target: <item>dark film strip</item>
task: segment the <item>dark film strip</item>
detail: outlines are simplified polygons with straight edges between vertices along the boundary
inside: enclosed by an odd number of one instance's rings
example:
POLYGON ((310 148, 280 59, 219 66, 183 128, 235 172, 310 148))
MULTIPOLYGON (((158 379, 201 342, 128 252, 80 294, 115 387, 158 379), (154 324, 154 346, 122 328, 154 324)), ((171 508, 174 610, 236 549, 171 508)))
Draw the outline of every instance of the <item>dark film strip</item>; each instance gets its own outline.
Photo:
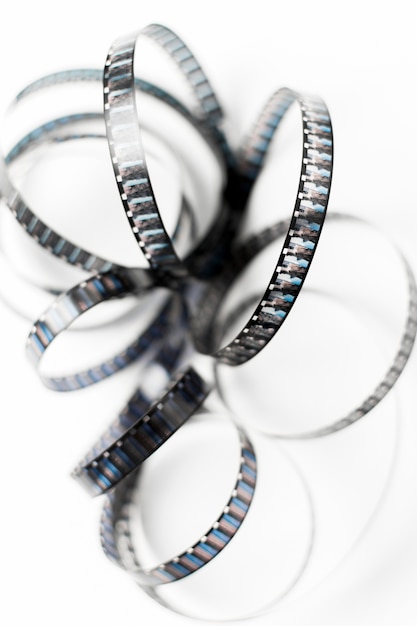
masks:
MULTIPOLYGON (((7 203, 12 214, 28 235, 49 252, 67 263, 88 272, 106 272, 120 269, 120 265, 103 258, 73 243, 41 220, 27 203, 11 181, 6 168, 28 150, 48 141, 62 141, 73 139, 105 137, 105 129, 93 132, 88 128, 94 123, 100 123, 103 119, 102 113, 93 112, 69 114, 43 124, 26 135, 12 148, 4 159, 0 158, 0 193, 7 203), (61 135, 66 128, 72 128, 71 135, 61 135)), ((134 78, 135 88, 152 97, 158 99, 187 120, 194 129, 198 132, 217 154, 220 161, 232 162, 231 152, 226 141, 216 126, 209 125, 203 120, 198 119, 182 104, 178 100, 161 88, 143 80, 134 78)), ((75 69, 55 73, 41 78, 29 85, 19 93, 15 100, 17 104, 30 95, 42 89, 61 84, 76 82, 102 81, 102 71, 90 69, 75 69)), ((219 240, 224 227, 219 218, 220 229, 215 225, 213 236, 209 234, 211 243, 212 239, 219 240)), ((202 272, 209 245, 205 244, 200 262, 200 271, 202 272)), ((191 212, 187 199, 183 198, 182 211, 191 212)))
MULTIPOLYGON (((162 220, 150 179, 142 139, 134 87, 134 73, 133 64, 137 39, 143 32, 117 40, 113 45, 106 60, 104 76, 104 110, 108 140, 115 176, 123 206, 132 231, 141 249, 152 268, 180 278, 195 273, 195 256, 199 256, 198 246, 185 262, 179 258, 162 220)), ((172 53, 179 50, 180 40, 172 33, 163 27, 147 30, 147 36, 155 36, 160 44, 167 36, 170 42, 175 40, 175 46, 166 48, 172 53), (159 36, 163 32, 162 40, 159 36)), ((233 160, 228 144, 210 116, 209 128, 217 133, 216 140, 229 167, 233 160)), ((216 239, 222 239, 223 230, 228 228, 227 220, 219 231, 219 223, 222 224, 223 207, 214 223, 213 230, 216 234, 216 239)), ((209 256, 204 253, 208 247, 207 240, 202 242, 204 260, 209 256)), ((186 72, 186 78, 193 82, 194 72, 186 72)), ((212 233, 207 233, 209 243, 213 241, 212 233)), ((204 75, 205 92, 209 83, 204 75)), ((199 91, 199 99, 206 100, 199 91)), ((210 94, 215 94, 210 86, 210 94)), ((187 59, 192 59, 196 63, 194 56, 187 59)), ((201 268, 201 260, 197 267, 201 268)), ((189 50, 184 45, 183 50, 189 50)))
MULTIPOLYGON (((210 284, 203 293, 192 324, 194 342, 205 351, 212 351, 215 344, 219 343, 234 319, 238 316, 240 311, 251 305, 256 298, 255 296, 241 303, 238 308, 231 311, 225 320, 218 320, 218 312, 228 291, 239 275, 255 257, 274 241, 285 236, 288 228, 289 220, 276 224, 247 239, 235 248, 229 264, 210 284)), ((346 415, 336 420, 329 426, 303 433, 299 433, 293 437, 299 439, 326 436, 351 425, 369 413, 388 393, 394 386, 404 369, 412 352, 417 332, 417 286, 414 274, 408 262, 402 254, 398 251, 407 278, 408 292, 408 309, 398 349, 384 376, 379 383, 361 403, 346 415)), ((366 225, 366 220, 340 213, 332 213, 326 218, 331 221, 342 222, 347 220, 366 225)), ((293 438, 289 435, 280 435, 281 438, 293 438)))
POLYGON ((238 531, 248 512, 254 496, 257 473, 257 462, 254 449, 244 432, 239 430, 241 450, 240 466, 236 482, 230 498, 218 519, 200 539, 185 551, 172 559, 150 569, 143 569, 138 562, 132 543, 130 527, 130 514, 129 510, 138 478, 137 474, 133 474, 109 495, 103 508, 100 531, 102 547, 109 559, 128 570, 140 584, 151 587, 180 580, 202 568, 215 558, 228 544, 238 531), (118 549, 123 544, 123 550, 118 549))
MULTIPOLYGON (((153 284, 153 278, 146 269, 127 272, 97 274, 57 297, 34 325, 28 337, 26 349, 28 356, 38 369, 41 365, 41 360, 57 336, 67 329, 82 315, 103 302, 129 296, 133 294, 147 293, 153 284)), ((128 346, 110 359, 84 371, 59 377, 47 376, 40 373, 41 380, 48 387, 57 391, 73 391, 101 381, 124 368, 144 355, 159 340, 169 331, 178 313, 178 304, 170 297, 168 304, 164 305, 148 328, 128 346)))
MULTIPOLYGON (((315 253, 326 214, 329 198, 333 159, 333 134, 328 110, 321 99, 313 97, 305 97, 285 88, 276 92, 265 108, 242 154, 240 169, 242 183, 249 191, 263 163, 274 132, 291 104, 295 101, 299 104, 302 113, 303 153, 299 186, 292 217, 276 267, 266 290, 245 327, 229 345, 215 351, 215 357, 220 362, 235 366, 246 362, 260 352, 276 333, 290 312, 302 287, 315 253)), ((197 344, 202 352, 207 352, 203 341, 197 344)))
POLYGON ((150 402, 144 392, 137 392, 117 421, 117 424, 130 424, 120 436, 114 437, 114 425, 110 428, 110 438, 107 434, 88 454, 74 471, 73 476, 84 485, 93 496, 108 492, 123 480, 164 443, 193 415, 208 395, 210 388, 193 368, 189 367, 185 372, 177 374, 171 381, 169 389, 155 402, 150 402))

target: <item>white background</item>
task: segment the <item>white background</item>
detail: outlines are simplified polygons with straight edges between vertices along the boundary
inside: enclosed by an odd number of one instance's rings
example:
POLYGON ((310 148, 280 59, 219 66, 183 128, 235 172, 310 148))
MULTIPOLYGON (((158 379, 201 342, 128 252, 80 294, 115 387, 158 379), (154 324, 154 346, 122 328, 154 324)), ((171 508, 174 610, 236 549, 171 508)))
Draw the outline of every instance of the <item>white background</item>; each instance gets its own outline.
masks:
MULTIPOLYGON (((281 85, 321 94, 331 110, 336 140, 336 156, 331 205, 374 221, 399 244, 417 272, 415 179, 417 134, 416 101, 416 58, 414 5, 411 1, 291 2, 208 2, 167 1, 102 3, 74 0, 67 4, 42 1, 14 3, 3 9, 0 43, 0 69, 2 106, 25 84, 40 75, 63 68, 82 66, 102 67, 108 47, 115 37, 154 22, 164 23, 176 30, 195 52, 212 81, 228 115, 233 115, 236 132, 243 134, 268 95, 281 85)), ((67 476, 74 460, 90 441, 82 428, 87 417, 82 411, 83 400, 57 397, 42 390, 24 356, 24 339, 29 327, 2 305, 1 368, 2 447, 1 460, 2 492, 0 577, 2 581, 1 620, 11 626, 32 622, 53 625, 100 623, 105 626, 118 622, 174 625, 187 623, 186 619, 167 612, 142 594, 123 574, 109 566, 102 556, 95 536, 99 502, 92 503, 67 476), (65 445, 45 458, 45 441, 55 441, 55 436, 65 445)), ((315 589, 258 620, 259 624, 363 626, 415 625, 417 618, 417 494, 416 358, 414 354, 399 385, 398 397, 401 405, 401 425, 397 461, 384 502, 367 533, 337 570, 315 589)))

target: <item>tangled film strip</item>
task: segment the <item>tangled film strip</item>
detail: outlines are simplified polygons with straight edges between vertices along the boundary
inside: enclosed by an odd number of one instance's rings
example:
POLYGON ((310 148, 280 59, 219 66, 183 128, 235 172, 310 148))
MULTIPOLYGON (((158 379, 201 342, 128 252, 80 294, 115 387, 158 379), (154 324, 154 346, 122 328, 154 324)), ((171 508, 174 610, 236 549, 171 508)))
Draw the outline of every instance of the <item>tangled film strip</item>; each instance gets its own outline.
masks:
MULTIPOLYGON (((254 444, 255 434, 308 438, 330 435, 351 425, 373 410, 394 386, 410 356, 417 331, 417 293, 414 275, 402 254, 391 247, 399 283, 406 285, 398 295, 390 284, 390 298, 407 300, 393 347, 376 380, 365 380, 370 387, 338 416, 332 412, 320 422, 281 424, 280 393, 269 381, 270 395, 261 393, 274 422, 272 429, 251 407, 246 418, 230 392, 232 376, 241 402, 249 405, 265 372, 275 376, 275 362, 287 365, 298 350, 293 337, 304 329, 290 327, 294 304, 302 291, 326 288, 339 297, 327 278, 331 270, 350 302, 345 306, 363 306, 355 290, 359 289, 361 266, 348 262, 347 287, 337 264, 342 255, 325 260, 326 235, 339 248, 343 232, 352 232, 370 243, 372 226, 343 213, 327 213, 333 170, 333 132, 329 111, 321 98, 280 87, 269 99, 248 135, 236 148, 227 136, 225 115, 207 76, 188 46, 166 26, 150 25, 137 33, 117 39, 110 48, 103 70, 72 69, 41 77, 20 91, 7 111, 12 138, 0 157, 0 189, 5 225, 16 237, 21 249, 28 249, 35 262, 23 271, 6 242, 2 241, 2 269, 13 280, 13 292, 2 295, 19 314, 35 320, 27 338, 27 353, 47 388, 66 393, 95 385, 135 363, 141 365, 141 381, 115 419, 74 469, 73 476, 91 495, 104 497, 100 534, 102 547, 109 560, 126 570, 149 595, 176 611, 158 590, 195 575, 211 564, 249 522, 262 472, 270 472, 254 444), (175 553, 149 564, 142 558, 135 534, 134 510, 141 487, 142 464, 183 426, 203 420, 211 429, 210 397, 225 405, 228 423, 238 439, 235 472, 224 501, 211 521, 175 553), (111 169, 105 181, 92 170, 88 174, 89 191, 100 205, 99 188, 109 180, 117 196, 111 200, 111 210, 120 215, 131 246, 126 255, 101 206, 92 206, 93 218, 79 227, 77 211, 63 217, 61 229, 52 227, 60 200, 51 176, 46 186, 53 209, 46 218, 29 193, 41 159, 50 157, 59 168, 61 148, 80 159, 92 147, 105 148, 111 169), (256 195, 270 167, 275 172, 275 133, 293 125, 299 135, 298 186, 293 189, 292 214, 285 205, 281 214, 272 192, 273 215, 269 226, 257 226, 256 217, 264 210, 256 195), (91 349, 82 350, 88 362, 73 368, 61 344, 61 359, 66 371, 48 365, 64 336, 75 336, 77 326, 85 330, 84 337, 106 327, 112 337, 95 363, 89 361, 91 349), (147 76, 147 50, 160 53, 166 65, 166 76, 147 76), (278 355, 272 351, 276 334, 287 327, 292 339, 278 355), (306 281, 326 222, 322 258, 317 259, 317 273, 306 281), (267 274, 255 264, 270 250, 267 274), (87 322, 92 309, 98 316, 87 322)), ((295 358, 294 376, 305 366, 308 377, 314 378, 318 354, 295 358)), ((355 258, 358 245, 353 234, 346 247, 355 258)), ((57 188, 66 193, 65 171, 57 188)), ((256 570, 248 568, 246 576, 256 576, 256 570)))

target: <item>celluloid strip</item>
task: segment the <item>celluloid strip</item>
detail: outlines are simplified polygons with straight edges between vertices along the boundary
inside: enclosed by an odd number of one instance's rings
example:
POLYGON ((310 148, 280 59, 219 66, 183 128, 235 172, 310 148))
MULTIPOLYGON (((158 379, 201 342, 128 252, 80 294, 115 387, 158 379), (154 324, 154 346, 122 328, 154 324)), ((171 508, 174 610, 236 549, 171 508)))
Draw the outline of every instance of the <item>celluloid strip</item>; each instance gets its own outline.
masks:
MULTIPOLYGON (((6 168, 28 150, 48 141, 58 141, 65 128, 73 128, 73 134, 64 136, 60 140, 105 137, 105 129, 93 132, 88 127, 104 119, 102 113, 86 112, 66 115, 46 122, 21 138, 4 158, 0 157, 0 192, 12 214, 28 235, 32 237, 39 245, 58 258, 69 264, 89 272, 97 272, 118 271, 121 266, 84 249, 66 238, 40 219, 28 204, 13 184, 6 168), (80 126, 78 134, 75 129, 80 126)), ((174 97, 161 88, 141 79, 134 79, 135 88, 163 102, 186 119, 205 140, 217 154, 220 161, 232 162, 231 151, 217 127, 210 125, 192 115, 185 106, 174 97)), ((30 84, 15 97, 15 104, 41 89, 64 83, 102 81, 102 71, 89 69, 72 69, 45 76, 30 84)), ((182 211, 191 213, 188 200, 184 197, 182 211)), ((221 228, 214 229, 213 237, 217 240, 221 237, 221 228)), ((204 272, 204 257, 199 262, 199 271, 204 272)), ((208 242, 202 250, 202 258, 207 252, 208 242)))
MULTIPOLYGON (((239 311, 253 303, 254 295, 247 302, 241 302, 238 308, 230 312, 226 320, 220 321, 217 317, 217 313, 230 287, 255 256, 276 240, 284 236, 288 228, 289 220, 278 223, 249 238, 235 247, 229 263, 222 273, 213 280, 203 293, 193 323, 193 333, 196 346, 206 352, 212 350, 214 345, 219 342, 233 320, 239 315, 239 311)), ((346 415, 325 427, 303 433, 297 433, 293 438, 308 438, 329 435, 354 423, 371 411, 391 390, 400 376, 411 354, 417 336, 417 286, 414 274, 407 260, 398 249, 398 254, 403 264, 408 284, 408 302, 407 315, 397 351, 383 378, 363 401, 346 415)), ((360 224, 369 225, 365 220, 349 215, 333 212, 326 219, 333 221, 348 221, 360 224)), ((280 435, 281 438, 292 438, 292 435, 280 435)))
MULTIPOLYGON (((54 144, 86 139, 106 139, 104 130, 93 131, 96 122, 103 121, 102 114, 85 112, 68 115, 51 120, 29 132, 20 140, 14 146, 5 157, 3 165, 0 156, 0 178, 4 184, 1 190, 8 197, 7 204, 12 214, 23 229, 43 248, 53 255, 70 264, 86 271, 93 272, 123 271, 128 269, 120 265, 104 259, 78 246, 59 234, 41 220, 30 208, 11 182, 4 164, 11 165, 28 152, 46 144, 54 144)), ((187 198, 183 195, 179 219, 172 237, 175 242, 182 234, 181 230, 184 225, 184 218, 189 222, 191 231, 195 233, 195 217, 187 198)), ((200 262, 203 266, 204 259, 200 262)))
POLYGON ((40 143, 47 141, 57 133, 62 132, 62 128, 71 127, 75 129, 70 139, 100 136, 95 132, 87 132, 84 125, 95 121, 101 117, 97 114, 91 113, 81 113, 54 119, 35 129, 23 137, 12 149, 4 159, 0 154, 0 194, 20 226, 42 247, 55 256, 79 268, 89 272, 105 272, 119 269, 118 265, 78 246, 54 230, 36 215, 13 184, 8 174, 7 167, 28 150, 33 148, 40 143), (80 128, 81 123, 84 128, 80 128))
POLYGON ((92 449, 74 471, 73 476, 83 484, 92 496, 108 492, 122 481, 166 441, 192 416, 208 395, 210 388, 191 366, 184 371, 175 375, 170 382, 169 389, 155 402, 149 401, 145 392, 138 390, 120 415, 116 423, 92 449))
MULTIPOLYGON (((234 165, 236 160, 225 135, 211 117, 198 115, 198 110, 194 115, 182 102, 162 88, 143 79, 134 77, 135 89, 161 101, 187 120, 208 142, 219 155, 229 166, 234 165)), ((64 70, 43 76, 29 84, 18 93, 11 104, 10 110, 27 97, 40 90, 62 84, 89 82, 101 82, 103 78, 103 71, 91 68, 73 68, 75 69, 64 70)), ((149 37, 153 38, 153 32, 150 26, 142 32, 149 37)), ((158 38, 155 39, 159 43, 158 38)))
MULTIPOLYGON (((106 61, 104 75, 104 111, 109 147, 116 179, 122 203, 132 231, 143 253, 153 269, 163 271, 176 276, 187 276, 194 267, 190 259, 187 265, 178 257, 161 217, 149 175, 141 133, 140 116, 134 90, 134 59, 137 39, 143 32, 118 39, 112 46, 106 61)), ((165 37, 175 44, 173 48, 167 47, 171 53, 178 52, 180 48, 188 54, 188 50, 172 32, 163 29, 164 37, 157 41, 163 41, 165 37)), ((196 70, 206 86, 204 91, 208 93, 208 81, 200 69, 196 70)), ((185 74, 196 86, 198 82, 193 70, 185 74)), ((149 29, 146 34, 160 33, 161 26, 155 30, 149 29)), ((200 99, 205 102, 204 94, 199 92, 200 99)), ((227 156, 226 161, 231 161, 227 156)))
POLYGON ((216 126, 223 117, 223 111, 214 91, 205 73, 196 58, 186 44, 179 36, 166 26, 159 24, 150 24, 141 32, 145 35, 155 40, 169 55, 176 63, 192 88, 202 112, 207 121, 216 126))
POLYGON ((165 25, 157 24, 149 24, 141 33, 152 39, 163 48, 177 65, 190 86, 197 100, 199 109, 195 111, 195 116, 204 121, 204 125, 210 127, 210 134, 223 155, 228 168, 235 167, 235 156, 221 127, 224 117, 222 108, 207 76, 196 58, 190 49, 180 37, 165 25))
POLYGON ((391 364, 388 368, 385 375, 381 381, 367 398, 356 408, 347 415, 326 427, 295 436, 298 438, 308 438, 328 435, 351 425, 363 417, 373 409, 388 393, 394 386, 404 369, 410 356, 416 340, 417 328, 417 286, 414 274, 409 264, 403 255, 399 253, 404 265, 408 281, 409 294, 408 311, 404 331, 401 337, 399 347, 391 364))
POLYGON ((189 548, 173 558, 150 569, 143 569, 138 562, 132 543, 130 527, 131 523, 129 510, 138 478, 138 473, 132 474, 107 497, 103 509, 101 521, 101 543, 104 551, 110 560, 124 568, 142 585, 151 587, 179 580, 197 571, 214 559, 228 544, 240 528, 249 510, 255 491, 257 472, 257 463, 254 449, 243 430, 238 430, 241 448, 240 467, 236 482, 230 498, 220 516, 204 535, 189 548))
MULTIPOLYGON (((78 113, 60 117, 49 121, 26 134, 10 151, 5 159, 7 165, 12 164, 28 153, 37 148, 49 145, 88 139, 105 139, 102 113, 78 113), (102 123, 97 126, 97 121, 102 123)), ((26 204, 26 209, 15 215, 26 232, 46 250, 81 268, 97 269, 102 266, 106 271, 135 273, 135 269, 127 269, 93 255, 60 236, 37 217, 26 204)), ((72 376, 45 379, 48 385, 56 390, 73 390, 100 380, 114 372, 119 370, 122 362, 127 364, 141 355, 147 342, 158 338, 160 334, 158 330, 167 325, 166 317, 162 312, 157 314, 154 324, 132 344, 101 366, 72 376)), ((45 283, 40 285, 26 281, 9 267, 3 269, 8 272, 13 283, 13 293, 8 290, 3 294, 6 303, 15 308, 16 297, 22 304, 18 307, 24 311, 23 315, 32 321, 35 314, 30 313, 32 299, 27 297, 27 289, 33 295, 35 303, 39 298, 46 303, 42 306, 47 307, 46 296, 54 297, 59 294, 60 290, 45 283)), ((172 237, 174 242, 186 233, 191 237, 195 236, 195 223, 194 214, 184 196, 178 222, 172 237)))
MULTIPOLYGON (((103 302, 133 294, 147 293, 153 284, 153 279, 148 270, 134 270, 116 273, 97 274, 57 297, 43 314, 34 324, 27 340, 26 353, 36 367, 40 367, 42 358, 57 336, 67 329, 84 313, 103 302)), ((73 391, 101 381, 124 368, 145 354, 176 325, 183 314, 183 307, 178 297, 172 295, 155 316, 151 324, 128 346, 106 361, 81 372, 58 377, 44 375, 40 371, 40 378, 47 387, 57 391, 73 391)))
POLYGON ((107 57, 103 81, 104 89, 104 112, 109 146, 115 175, 122 203, 132 231, 141 249, 152 268, 171 267, 181 275, 186 275, 187 271, 177 257, 170 238, 162 222, 149 176, 136 108, 133 62, 137 35, 125 37, 115 42, 111 48, 107 57))
MULTIPOLYGON (((333 136, 329 113, 321 98, 300 95, 284 87, 277 91, 267 104, 249 140, 243 150, 239 169, 242 183, 249 193, 262 165, 273 135, 291 104, 296 100, 302 112, 303 154, 299 186, 291 220, 277 264, 264 294, 244 328, 232 342, 214 353, 218 361, 230 365, 238 365, 246 362, 260 352, 273 337, 287 317, 302 287, 314 255, 321 232, 328 204, 333 164, 333 136)), ((200 342, 199 349, 205 351, 204 344, 200 342)))
MULTIPOLYGON (((282 220, 241 242, 232 244, 230 257, 220 273, 203 288, 194 309, 190 322, 190 328, 196 350, 205 354, 215 354, 225 334, 228 327, 227 322, 222 323, 219 317, 223 300, 227 297, 227 292, 239 275, 253 259, 259 253, 272 242, 285 236, 289 228, 290 220, 282 220)), ((238 315, 238 311, 233 311, 234 316, 238 315)), ((254 298, 250 298, 252 306, 254 298)), ((241 308, 246 306, 243 302, 241 308)))

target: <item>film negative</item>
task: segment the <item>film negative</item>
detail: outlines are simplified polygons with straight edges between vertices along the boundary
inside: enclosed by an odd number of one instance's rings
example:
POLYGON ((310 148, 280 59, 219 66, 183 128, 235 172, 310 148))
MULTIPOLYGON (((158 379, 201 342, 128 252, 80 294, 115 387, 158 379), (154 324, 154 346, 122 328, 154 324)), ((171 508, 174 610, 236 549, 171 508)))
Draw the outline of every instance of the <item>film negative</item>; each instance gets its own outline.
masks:
MULTIPOLYGON (((14 165, 22 155, 29 152, 48 141, 57 143, 81 138, 92 139, 105 135, 102 114, 98 112, 78 113, 67 114, 45 122, 19 139, 9 152, 1 169, 2 182, 1 187, 3 196, 14 216, 28 234, 55 256, 88 272, 97 271, 107 271, 118 268, 122 264, 112 262, 95 254, 72 242, 57 232, 37 216, 12 183, 6 166, 14 165), (68 132, 67 128, 73 128, 72 134, 68 132)), ((207 127, 197 120, 174 98, 145 81, 136 81, 135 85, 156 100, 160 101, 176 112, 188 125, 189 129, 193 128, 196 136, 200 136, 199 145, 207 154, 204 160, 206 163, 208 156, 215 148, 207 127)), ((185 192, 192 200, 184 199, 181 214, 185 211, 194 219, 194 211, 189 205, 199 204, 199 194, 187 173, 188 163, 173 158, 165 136, 163 144, 154 133, 152 137, 151 148, 156 144, 157 158, 163 157, 162 161, 167 163, 178 179, 181 168, 188 181, 185 192)), ((32 89, 28 88, 27 94, 37 93, 41 88, 55 84, 72 86, 73 82, 81 80, 85 72, 87 80, 98 79, 101 73, 88 70, 71 70, 40 79, 34 85, 32 89)), ((181 241, 179 228, 170 219, 170 232, 177 245, 182 246, 181 241)), ((218 200, 213 196, 210 211, 217 210, 218 200)), ((138 266, 141 262, 141 255, 138 255, 138 266)), ((26 95, 18 97, 19 103, 26 95)), ((218 155, 215 160, 220 163, 218 155)))
POLYGON ((101 525, 101 541, 104 552, 116 564, 123 566, 124 559, 130 561, 128 568, 129 572, 139 582, 151 587, 177 581, 197 571, 206 565, 222 551, 237 532, 245 518, 253 499, 257 468, 254 449, 243 431, 239 431, 241 450, 239 472, 231 496, 222 513, 209 530, 204 533, 198 542, 174 558, 149 570, 143 569, 137 561, 130 534, 130 519, 129 508, 132 504, 133 491, 138 479, 137 475, 133 474, 108 496, 103 509, 101 525), (119 552, 118 545, 123 544, 122 556, 119 552))
MULTIPOLYGON (((195 271, 193 254, 186 262, 180 259, 167 232, 159 210, 149 174, 138 113, 138 104, 134 88, 134 77, 133 64, 135 53, 136 41, 141 33, 132 36, 124 37, 113 44, 106 62, 104 76, 104 108, 106 128, 114 171, 122 203, 132 231, 140 248, 153 269, 180 276, 185 276, 195 271)), ((195 59, 189 56, 188 48, 184 47, 173 34, 168 32, 169 38, 173 38, 175 44, 172 51, 181 49, 195 66, 195 59)), ((191 81, 197 76, 205 83, 204 92, 208 89, 208 81, 198 68, 187 74, 191 81)), ((213 230, 218 231, 218 222, 224 212, 219 212, 212 223, 213 230)), ((213 92, 209 89, 211 102, 213 92)))
POLYGON ((206 346, 197 336, 197 348, 205 353, 214 351, 217 360, 228 365, 239 365, 246 362, 260 352, 278 331, 290 312, 302 287, 314 255, 321 232, 328 204, 331 180, 333 153, 333 134, 328 110, 321 99, 299 95, 285 88, 276 92, 265 108, 242 154, 240 170, 242 185, 250 189, 259 172, 274 133, 290 106, 295 100, 299 105, 302 113, 303 151, 301 174, 293 215, 274 271, 265 292, 245 326, 232 341, 220 349, 206 346))
POLYGON ((145 392, 137 391, 117 420, 117 425, 112 425, 108 433, 87 455, 73 473, 74 478, 81 482, 92 495, 99 495, 109 491, 119 484, 144 461, 169 439, 197 410, 209 393, 209 389, 204 381, 192 367, 188 367, 184 372, 177 373, 170 381, 170 386, 157 401, 150 401, 145 392), (124 426, 122 434, 118 425, 124 426), (130 423, 126 429, 126 422, 130 423))
MULTIPOLYGON (((226 404, 236 415, 238 422, 274 436, 303 438, 329 435, 351 425, 369 413, 391 390, 400 376, 411 354, 417 330, 416 285, 412 270, 403 255, 376 229, 363 220, 342 214, 330 214, 321 252, 294 317, 276 340, 256 362, 244 364, 235 371, 218 361, 216 367, 217 386, 226 404), (389 303, 384 297, 385 276, 382 263, 388 264, 396 279, 389 303), (281 411, 274 410, 275 386, 277 379, 285 392, 280 401, 281 411), (300 380, 304 380, 303 395, 292 401, 300 380), (320 399, 320 410, 311 407, 308 400, 313 396, 320 399), (339 254, 337 274, 329 261, 339 254), (351 245, 353 239, 361 251, 359 256, 351 245), (318 360, 317 354, 327 354, 326 359, 318 360), (309 374, 309 363, 317 363, 309 374), (318 380, 325 380, 329 383, 322 387, 318 380), (290 375, 295 369, 299 375, 295 378, 290 375), (324 361, 330 366, 324 371, 324 361), (369 272, 373 278, 369 283, 369 272)), ((276 254, 276 246, 270 246, 274 237, 284 238, 285 225, 277 224, 275 228, 267 229, 236 248, 234 261, 224 273, 223 280, 219 277, 203 297, 207 317, 217 316, 214 335, 217 341, 241 322, 242 311, 249 311, 258 298, 258 288, 252 279, 276 254), (257 255, 264 255, 264 260, 250 268, 257 255)), ((204 316, 198 315, 204 341, 204 316)), ((213 341, 210 330, 208 339, 213 341)))
MULTIPOLYGON (((47 277, 31 286, 56 297, 35 322, 27 340, 27 352, 46 386, 57 391, 73 391, 98 383, 143 357, 143 380, 108 429, 74 469, 73 476, 92 496, 105 495, 100 534, 102 547, 109 559, 123 568, 157 601, 181 614, 194 615, 196 611, 182 608, 181 588, 218 565, 217 555, 230 553, 232 539, 250 524, 256 498, 266 506, 258 511, 264 542, 254 546, 263 554, 253 554, 253 536, 235 562, 236 574, 224 573, 232 592, 215 573, 202 606, 212 605, 206 619, 236 619, 259 613, 287 594, 303 573, 311 552, 314 524, 310 495, 303 478, 274 438, 316 438, 334 433, 354 424, 378 405, 396 383, 411 354, 417 330, 417 285, 407 261, 400 255, 395 277, 404 276, 406 309, 386 367, 353 410, 331 411, 331 420, 282 429, 280 419, 270 430, 256 414, 290 413, 303 395, 325 415, 324 404, 316 390, 325 378, 306 386, 316 373, 315 359, 322 346, 307 357, 306 340, 316 331, 313 303, 278 357, 265 361, 291 324, 282 325, 300 309, 305 293, 322 298, 333 321, 352 304, 373 322, 384 307, 371 302, 369 311, 355 291, 359 283, 350 264, 346 275, 334 270, 342 246, 325 266, 316 291, 310 269, 322 232, 328 206, 333 170, 333 133, 329 112, 322 99, 284 88, 274 93, 236 156, 228 142, 222 108, 208 77, 186 44, 170 28, 154 23, 140 32, 117 39, 110 48, 103 72, 90 69, 65 70, 33 81, 14 98, 11 114, 56 90, 89 85, 100 87, 100 106, 63 102, 64 111, 49 116, 49 106, 40 112, 43 119, 22 130, 0 158, 0 198, 17 224, 45 253, 86 274, 73 287, 51 285, 47 277), (212 415, 208 402, 217 390, 230 411, 227 421, 239 436, 238 472, 213 522, 167 555, 144 564, 133 511, 144 495, 142 480, 150 463, 164 455, 154 454, 179 431, 184 432, 205 413, 210 428, 212 415), (124 224, 142 263, 128 265, 106 254, 98 254, 37 215, 14 177, 21 166, 20 181, 28 182, 31 160, 60 146, 79 146, 98 139, 108 143, 110 178, 124 224), (292 216, 244 239, 236 233, 259 182, 277 129, 292 107, 300 109, 302 144, 301 168, 292 216), (139 306, 126 314, 127 326, 137 314, 142 329, 125 348, 91 366, 51 374, 45 371, 52 344, 70 336, 66 331, 101 309, 100 305, 129 299, 139 306), (136 44, 150 39, 175 62, 196 105, 141 76, 148 60, 136 44), (170 217, 164 218, 151 163, 153 157, 177 183, 166 204, 170 217), (259 289, 260 272, 252 267, 273 243, 279 243, 270 260, 265 289, 259 289), (294 501, 276 498, 273 487, 283 479, 297 495, 294 501), (162 109, 178 123, 179 137, 165 132, 172 123, 158 121, 156 112, 162 109), (252 599, 246 592, 252 585, 248 572, 259 580, 259 597, 252 599), (275 549, 282 533, 282 543, 291 544, 286 562, 275 549), (222 615, 221 591, 235 602, 222 615), (226 302, 241 281, 237 305, 226 302), (332 293, 329 275, 332 271, 341 293, 332 293), (293 380, 291 391, 282 381, 289 370, 293 380), (206 159, 203 165, 193 148, 198 143, 206 159), (182 141, 182 129, 189 129, 192 139, 182 141), (265 404, 253 407, 258 390, 265 404), (213 369, 202 375, 204 361, 213 369), (299 520, 302 531, 291 534, 299 520), (292 310, 302 291, 299 306, 292 310), (240 401, 234 403, 232 389, 240 401)), ((382 300, 401 301, 394 288, 381 285, 382 300)), ((360 222, 335 214, 329 224, 360 222)), ((122 315, 109 330, 122 331, 122 315)), ((216 461, 204 469, 211 480, 216 461)), ((182 449, 195 454, 198 446, 189 445, 182 449)), ((359 273, 366 283, 368 276, 362 266, 359 273)), ((185 499, 194 506, 193 490, 185 499)), ((175 460, 184 461, 180 446, 175 460)), ((366 266, 377 289, 375 273, 366 266)), ((99 178, 91 178, 92 187, 99 186, 99 178)), ((210 451, 215 457, 219 437, 210 451)), ((200 594, 190 593, 197 604, 200 594)), ((69 354, 63 351, 66 367, 69 354)))
MULTIPOLYGON (((56 391, 73 391, 99 382, 121 370, 154 349, 163 338, 183 319, 184 309, 179 296, 149 291, 151 278, 145 270, 135 272, 97 274, 56 298, 45 312, 34 324, 27 340, 26 352, 38 371, 43 384, 56 391), (122 350, 97 365, 93 365, 84 370, 58 376, 48 375, 43 372, 42 363, 46 353, 58 336, 66 330, 83 315, 100 304, 116 299, 130 296, 133 294, 150 297, 147 315, 142 314, 144 326, 137 337, 122 350), (155 315, 155 308, 160 310, 155 315)), ((138 327, 133 318, 138 317, 139 308, 129 316, 127 322, 134 328, 138 327)), ((68 355, 60 361, 68 362, 68 355)))
POLYGON ((302 575, 310 559, 313 536, 313 514, 309 491, 302 475, 290 457, 276 441, 251 435, 249 447, 246 442, 248 436, 235 426, 229 413, 212 408, 196 414, 164 449, 164 453, 154 455, 138 472, 116 487, 105 502, 101 523, 101 537, 103 549, 110 560, 123 568, 150 597, 171 610, 186 616, 214 620, 237 619, 256 615, 270 609, 292 589, 302 575), (209 519, 217 519, 215 524, 207 525, 209 519), (240 470, 236 481, 236 466, 240 470), (164 483, 157 489, 164 475, 164 483))

